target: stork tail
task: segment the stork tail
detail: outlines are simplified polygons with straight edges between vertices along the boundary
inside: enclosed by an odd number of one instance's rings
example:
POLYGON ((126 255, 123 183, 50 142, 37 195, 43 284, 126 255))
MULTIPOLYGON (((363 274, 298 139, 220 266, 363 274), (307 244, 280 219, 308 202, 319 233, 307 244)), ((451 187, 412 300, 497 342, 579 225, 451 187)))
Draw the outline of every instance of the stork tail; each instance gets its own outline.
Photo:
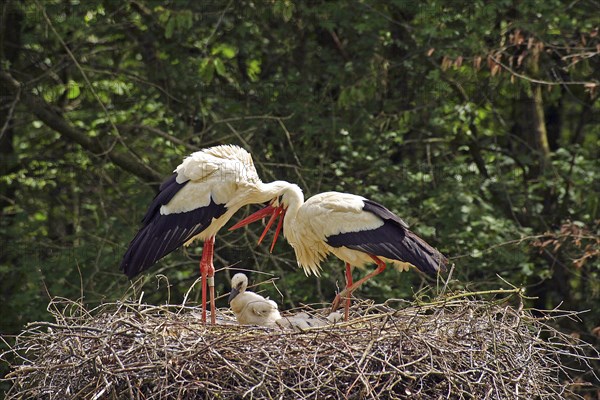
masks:
POLYGON ((404 242, 407 251, 405 252, 406 261, 412 264, 420 270, 429 274, 434 274, 446 271, 446 267, 448 263, 448 259, 440 252, 411 231, 407 229, 405 233, 404 242))

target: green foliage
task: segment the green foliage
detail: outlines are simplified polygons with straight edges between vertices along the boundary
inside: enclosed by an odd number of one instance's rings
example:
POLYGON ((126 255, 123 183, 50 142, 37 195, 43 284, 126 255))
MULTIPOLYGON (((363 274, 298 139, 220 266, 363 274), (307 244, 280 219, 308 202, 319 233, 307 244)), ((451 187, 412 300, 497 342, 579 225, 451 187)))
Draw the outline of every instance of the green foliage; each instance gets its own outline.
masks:
MULTIPOLYGON (((129 284, 117 265, 158 185, 113 162, 112 154, 121 153, 167 176, 190 151, 219 143, 234 143, 250 149, 263 180, 286 179, 302 185, 307 196, 326 190, 348 191, 378 200, 407 220, 414 230, 449 256, 456 266, 453 285, 487 289, 505 285, 498 276, 537 295, 536 307, 593 308, 576 330, 589 333, 598 319, 600 263, 593 247, 544 248, 531 244, 545 234, 558 234, 567 221, 578 221, 596 238, 600 195, 598 75, 598 21, 587 2, 538 1, 504 2, 375 1, 367 2, 317 1, 310 4, 289 1, 253 2, 136 1, 121 3, 108 0, 21 2, 11 0, 3 10, 23 16, 10 26, 21 34, 14 58, 3 41, 1 69, 25 85, 22 89, 48 103, 54 113, 101 145, 106 152, 88 149, 54 126, 46 125, 36 109, 3 97, 0 125, 13 121, 1 134, 0 204, 2 333, 15 333, 28 321, 44 318, 48 296, 83 297, 89 304, 130 295, 129 284), (539 145, 543 125, 549 148, 539 145), (540 93, 542 120, 533 100, 540 93), (574 267, 573 261, 586 254, 585 263, 574 267)), ((331 258, 323 264, 322 278, 307 277, 297 268, 291 248, 282 240, 271 255, 246 232, 222 232, 217 239, 218 264, 274 273, 279 280, 264 290, 287 307, 304 302, 329 302, 344 279, 342 262, 331 258)), ((149 272, 169 276, 170 288, 150 277, 141 284, 147 301, 180 301, 197 276, 199 245, 172 253, 149 272)), ((429 283, 414 272, 400 274, 390 269, 356 293, 381 301, 390 297, 409 297, 429 283)), ((216 276, 219 294, 229 291, 225 272, 216 276)), ((190 296, 197 300, 197 285, 190 296)))

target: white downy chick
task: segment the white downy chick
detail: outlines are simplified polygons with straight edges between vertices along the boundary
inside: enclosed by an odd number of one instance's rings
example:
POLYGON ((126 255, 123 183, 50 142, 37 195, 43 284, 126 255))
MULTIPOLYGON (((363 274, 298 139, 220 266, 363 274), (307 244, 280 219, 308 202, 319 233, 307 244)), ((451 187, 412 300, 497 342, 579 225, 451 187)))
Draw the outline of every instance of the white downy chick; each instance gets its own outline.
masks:
POLYGON ((253 292, 247 291, 248 279, 244 273, 236 273, 231 280, 232 288, 229 298, 229 304, 239 324, 248 325, 271 326, 275 326, 277 320, 281 319, 277 304, 273 301, 253 292))
POLYGON ((344 319, 343 316, 340 312, 333 312, 326 318, 320 318, 315 316, 311 316, 306 313, 303 312, 282 318, 276 322, 279 327, 302 331, 311 328, 332 325, 344 319))

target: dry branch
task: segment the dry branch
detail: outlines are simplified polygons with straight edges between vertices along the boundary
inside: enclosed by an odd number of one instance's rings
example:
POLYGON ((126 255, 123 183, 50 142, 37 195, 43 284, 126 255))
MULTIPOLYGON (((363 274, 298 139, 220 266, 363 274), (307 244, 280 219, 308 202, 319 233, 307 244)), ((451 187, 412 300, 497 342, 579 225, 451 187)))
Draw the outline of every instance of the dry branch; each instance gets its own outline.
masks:
MULTIPOLYGON (((209 399, 323 399, 327 398, 496 399, 532 398, 551 399, 573 396, 569 367, 591 372, 589 360, 598 355, 589 345, 557 331, 528 312, 504 305, 465 298, 455 299, 444 304, 409 305, 399 309, 366 301, 355 304, 352 311, 355 317, 347 323, 300 332, 237 325, 228 310, 218 310, 220 324, 206 327, 200 323, 197 309, 185 306, 158 306, 130 303, 110 303, 88 311, 81 303, 60 299, 53 301, 50 306, 55 322, 33 322, 18 336, 15 344, 0 359, 11 364, 12 370, 6 379, 12 383, 6 399, 44 398, 49 399, 172 399, 204 398, 209 399)), ((307 308, 301 311, 315 314, 320 311, 307 308)))

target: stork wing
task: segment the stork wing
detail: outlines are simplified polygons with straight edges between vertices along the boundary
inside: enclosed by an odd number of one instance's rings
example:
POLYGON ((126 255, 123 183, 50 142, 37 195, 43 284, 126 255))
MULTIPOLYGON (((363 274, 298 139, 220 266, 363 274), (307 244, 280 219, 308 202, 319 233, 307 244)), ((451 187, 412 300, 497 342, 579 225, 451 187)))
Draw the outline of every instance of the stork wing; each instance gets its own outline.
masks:
POLYGON ((202 181, 207 179, 216 173, 220 174, 219 179, 224 180, 236 180, 241 179, 252 182, 260 181, 251 156, 247 151, 237 146, 231 145, 220 145, 198 151, 185 158, 183 162, 175 169, 177 176, 177 182, 183 183, 189 180, 202 181))
POLYGON ((147 211, 142 220, 142 225, 144 226, 148 224, 160 210, 161 206, 168 203, 175 195, 180 189, 184 187, 187 182, 181 183, 177 183, 177 174, 173 174, 173 175, 163 182, 159 188, 159 192, 155 196, 147 211))
POLYGON ((256 316, 265 317, 269 315, 273 312, 278 310, 277 304, 274 301, 266 299, 260 299, 262 300, 250 301, 247 305, 248 309, 256 316))
POLYGON ((130 279, 152 265, 157 261, 188 241, 208 227, 214 218, 218 218, 226 212, 225 204, 216 204, 211 197, 208 204, 199 207, 190 211, 164 215, 160 213, 161 207, 169 202, 189 181, 182 183, 177 182, 177 174, 174 174, 161 185, 159 193, 155 197, 142 221, 142 227, 131 242, 123 258, 120 267, 130 279))
POLYGON ((396 224, 401 227, 407 229, 410 227, 406 222, 389 210, 384 206, 376 202, 364 198, 363 203, 364 201, 363 211, 369 212, 376 215, 384 220, 389 221, 396 224))
POLYGON ((362 211, 377 216, 383 223, 377 227, 367 227, 361 230, 358 229, 328 236, 326 240, 331 247, 344 247, 393 260, 410 263, 425 273, 434 274, 446 267, 447 259, 440 252, 408 229, 406 223, 382 205, 365 199, 362 211))

